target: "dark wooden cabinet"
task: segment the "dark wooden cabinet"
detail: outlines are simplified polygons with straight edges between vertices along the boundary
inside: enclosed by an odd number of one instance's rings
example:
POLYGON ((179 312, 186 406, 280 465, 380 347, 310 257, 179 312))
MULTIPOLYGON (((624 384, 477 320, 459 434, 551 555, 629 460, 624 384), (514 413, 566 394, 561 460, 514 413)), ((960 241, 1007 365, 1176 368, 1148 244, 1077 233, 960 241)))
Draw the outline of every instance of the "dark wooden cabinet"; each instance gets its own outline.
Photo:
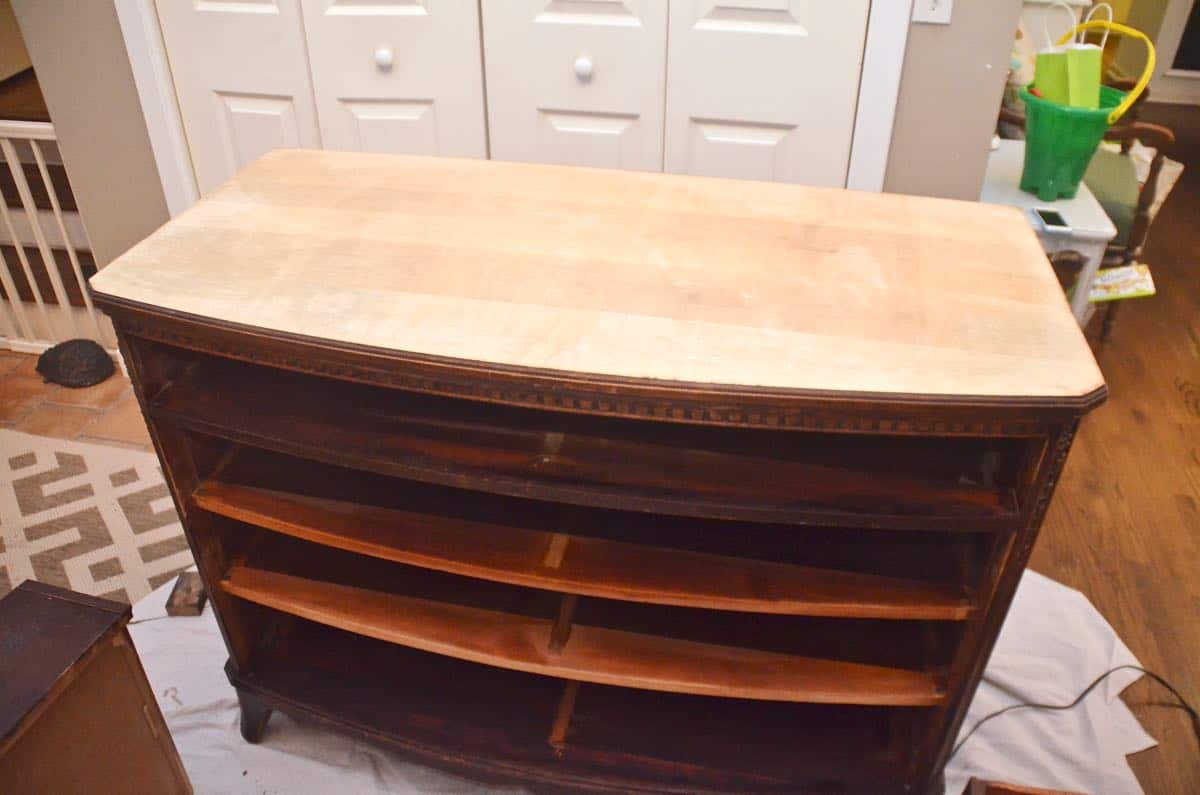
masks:
MULTIPOLYGON (((697 370, 678 356, 731 314, 694 297, 720 285, 714 263, 645 292, 609 293, 604 302, 677 320, 656 351, 630 351, 628 369, 583 337, 566 303, 586 304, 595 275, 578 264, 578 237, 556 237, 579 269, 516 300, 481 300, 524 272, 511 252, 535 239, 491 222, 504 217, 517 227, 545 207, 539 185, 557 184, 574 203, 579 236, 599 224, 609 256, 665 257, 667 232, 622 234, 627 203, 643 201, 645 218, 673 207, 662 228, 754 213, 736 203, 738 193, 762 194, 758 232, 803 226, 818 249, 849 235, 870 249, 871 233, 770 215, 776 200, 818 216, 805 189, 498 164, 286 152, 256 165, 96 277, 96 301, 109 312, 231 655, 227 670, 243 704, 243 735, 257 743, 273 708, 318 719, 471 775, 550 788, 621 791, 917 792, 935 783, 996 638, 1082 415, 1104 398, 1104 385, 1060 294, 990 309, 985 330, 929 303, 916 329, 894 319, 899 337, 939 341, 948 359, 915 375, 884 341, 868 357, 860 343, 877 318, 828 348, 830 362, 863 372, 832 372, 771 349, 789 291, 758 292, 758 312, 743 316, 737 334, 756 333, 783 373, 776 384, 730 382, 753 365, 718 350, 710 381, 676 379, 697 370), (475 260, 455 251, 459 241, 420 242, 444 214, 495 236, 493 280, 482 289, 468 277, 475 260), (461 307, 469 296, 501 341, 475 334, 461 307), (482 354, 524 338, 520 361, 487 361, 482 354), (573 179, 605 189, 610 203, 598 206, 573 179), (878 384, 917 384, 924 377, 931 391, 884 391, 878 384), (409 257, 425 257, 439 276, 412 270, 409 257), (389 323, 398 332, 388 347, 373 335, 389 323), (997 392, 1003 367, 1011 368, 1012 394, 997 392), (345 225, 334 231, 304 226, 319 217, 345 225), (999 333, 1016 347, 999 352, 989 336, 999 333), (657 365, 663 378, 637 375, 657 365), (171 290, 194 280, 188 296, 171 290)), ((891 196, 890 250, 916 273, 937 236, 904 223, 910 208, 962 214, 1001 243, 1013 234, 1015 294, 1055 283, 1026 226, 985 208, 891 196)), ((614 266, 613 280, 641 278, 641 270, 614 266)))
POLYGON ((130 606, 27 580, 0 601, 0 790, 9 795, 56 793, 192 793, 189 781, 125 627, 130 617, 130 606))

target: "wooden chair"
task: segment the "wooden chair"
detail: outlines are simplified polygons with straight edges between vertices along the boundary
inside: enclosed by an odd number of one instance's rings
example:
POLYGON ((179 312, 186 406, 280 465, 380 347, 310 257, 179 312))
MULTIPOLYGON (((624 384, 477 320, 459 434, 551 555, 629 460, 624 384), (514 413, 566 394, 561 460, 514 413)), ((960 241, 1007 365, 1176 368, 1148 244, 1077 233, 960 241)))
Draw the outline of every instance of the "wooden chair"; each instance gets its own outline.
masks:
MULTIPOLYGON (((1163 126, 1138 120, 1138 110, 1149 94, 1147 90, 1119 123, 1108 130, 1104 140, 1121 144, 1119 153, 1101 148, 1094 156, 1084 176, 1084 182, 1097 199, 1118 230, 1107 249, 1104 260, 1106 267, 1129 264, 1140 256, 1145 244, 1152 218, 1151 209, 1155 201, 1158 177, 1165 158, 1165 150, 1175 142, 1175 136, 1171 130, 1163 126), (1135 139, 1156 150, 1144 187, 1139 184, 1130 151, 1135 139)), ((1100 338, 1103 342, 1109 336, 1119 301, 1107 302, 1100 338)), ((1010 108, 1002 108, 1000 114, 1002 120, 1024 128, 1025 115, 1010 108)), ((1113 87, 1128 91, 1133 85, 1133 81, 1112 81, 1113 87)))
MULTIPOLYGON (((1175 136, 1170 129, 1160 125, 1140 121, 1138 114, 1141 105, 1148 97, 1148 90, 1136 102, 1124 119, 1106 133, 1104 140, 1121 144, 1119 153, 1101 149, 1094 156, 1084 177, 1084 181, 1113 221, 1119 232, 1106 251, 1106 264, 1128 264, 1141 255, 1152 219, 1150 211, 1156 197, 1157 182, 1165 157, 1165 150, 1174 144, 1175 136), (1144 187, 1139 185, 1129 152, 1135 139, 1156 150, 1144 187)), ((1113 86, 1124 90, 1131 89, 1134 81, 1116 81, 1113 86)))

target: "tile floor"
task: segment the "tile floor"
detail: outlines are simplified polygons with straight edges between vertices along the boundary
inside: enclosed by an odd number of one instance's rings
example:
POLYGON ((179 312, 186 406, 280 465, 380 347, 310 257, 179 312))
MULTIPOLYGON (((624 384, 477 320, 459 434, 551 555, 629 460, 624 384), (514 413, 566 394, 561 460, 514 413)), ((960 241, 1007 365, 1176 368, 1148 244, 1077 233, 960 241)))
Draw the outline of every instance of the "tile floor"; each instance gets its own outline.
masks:
POLYGON ((151 450, 151 442, 129 381, 119 371, 107 380, 95 386, 81 389, 72 389, 45 382, 35 369, 37 356, 0 350, 0 427, 51 437, 114 444, 147 451, 151 450))

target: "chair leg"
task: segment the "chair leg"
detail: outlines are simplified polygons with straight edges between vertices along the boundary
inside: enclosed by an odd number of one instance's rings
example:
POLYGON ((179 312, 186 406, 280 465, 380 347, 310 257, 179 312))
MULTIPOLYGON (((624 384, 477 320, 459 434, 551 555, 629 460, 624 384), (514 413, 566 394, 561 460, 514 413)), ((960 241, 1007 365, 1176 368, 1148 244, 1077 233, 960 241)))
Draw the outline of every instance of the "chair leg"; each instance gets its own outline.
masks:
POLYGON ((1106 307, 1099 338, 1100 343, 1106 343, 1109 338, 1120 301, 1109 301, 1106 307))

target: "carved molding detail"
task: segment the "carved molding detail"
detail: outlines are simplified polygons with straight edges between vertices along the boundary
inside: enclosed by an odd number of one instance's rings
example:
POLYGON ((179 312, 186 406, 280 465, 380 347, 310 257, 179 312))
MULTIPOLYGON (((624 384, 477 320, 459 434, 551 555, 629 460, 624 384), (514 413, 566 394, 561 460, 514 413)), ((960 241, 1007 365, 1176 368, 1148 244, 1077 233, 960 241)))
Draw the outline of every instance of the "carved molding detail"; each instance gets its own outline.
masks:
POLYGON ((235 331, 193 334, 169 322, 147 322, 138 315, 118 314, 119 329, 129 335, 211 354, 301 372, 393 388, 528 407, 635 418, 744 427, 782 428, 825 432, 1007 437, 1044 435, 1052 431, 1057 422, 1031 417, 988 419, 989 408, 982 407, 961 419, 947 419, 945 410, 927 418, 902 413, 868 414, 851 406, 782 408, 757 402, 763 399, 749 395, 738 404, 739 396, 700 398, 683 395, 663 397, 635 394, 619 394, 610 388, 565 385, 532 375, 526 380, 503 374, 491 377, 438 372, 438 363, 415 363, 411 369, 377 367, 350 362, 332 352, 301 343, 289 346, 285 341, 258 348, 253 337, 237 338, 235 331))
MULTIPOLYGON (((1040 528, 1063 470, 1078 427, 1078 419, 1059 431, 1052 444, 1047 476, 1038 495, 1031 518, 1031 527, 1040 528)), ((1036 533, 1030 535, 1025 545, 1031 549, 1036 537, 1036 533)))

